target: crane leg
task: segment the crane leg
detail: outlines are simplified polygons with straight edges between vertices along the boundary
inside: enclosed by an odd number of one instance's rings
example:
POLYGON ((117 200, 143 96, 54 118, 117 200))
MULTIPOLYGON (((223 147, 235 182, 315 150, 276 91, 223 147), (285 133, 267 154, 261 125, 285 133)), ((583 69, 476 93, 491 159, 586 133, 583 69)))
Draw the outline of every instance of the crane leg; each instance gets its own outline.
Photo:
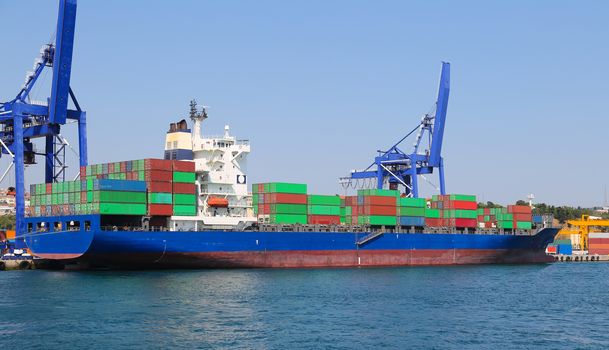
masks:
POLYGON ((16 225, 15 229, 16 233, 16 237, 15 248, 22 249, 26 247, 23 235, 25 234, 24 223, 25 206, 24 197, 25 193, 24 174, 24 163, 23 134, 23 117, 18 111, 14 116, 14 141, 15 148, 13 162, 14 160, 15 172, 15 190, 16 198, 15 196, 16 221, 16 225))
POLYGON ((45 183, 53 183, 54 173, 54 135, 46 135, 45 152, 45 183))
POLYGON ((440 158, 440 162, 438 170, 439 170, 440 191, 441 196, 446 194, 445 190, 445 186, 444 169, 443 158, 440 158))
POLYGON ((80 166, 88 166, 87 144, 86 121, 86 112, 81 112, 78 124, 79 142, 79 150, 80 166))

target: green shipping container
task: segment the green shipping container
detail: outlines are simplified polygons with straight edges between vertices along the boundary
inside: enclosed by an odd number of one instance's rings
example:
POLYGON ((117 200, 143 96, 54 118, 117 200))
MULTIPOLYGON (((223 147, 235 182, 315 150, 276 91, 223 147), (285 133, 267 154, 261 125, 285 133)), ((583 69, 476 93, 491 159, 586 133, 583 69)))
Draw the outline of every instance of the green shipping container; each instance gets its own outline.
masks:
POLYGON ((358 218, 358 222, 360 225, 367 224, 372 225, 376 225, 395 226, 398 219, 394 216, 378 216, 374 215, 376 216, 359 216, 358 218))
POLYGON ((474 195, 455 194, 451 194, 449 198, 451 199, 449 200, 454 200, 465 201, 476 202, 476 196, 474 195))
POLYGON ((398 203, 399 206, 404 207, 410 207, 425 208, 427 204, 425 198, 419 198, 401 197, 403 198, 399 198, 398 203))
POLYGON ((151 192, 153 193, 148 193, 148 202, 152 204, 172 204, 173 202, 173 198, 171 193, 157 193, 151 192))
POLYGON ((497 223, 497 227, 499 228, 508 229, 512 229, 514 228, 513 221, 498 221, 497 223))
POLYGON ((307 215, 293 214, 271 214, 270 217, 270 223, 281 224, 306 224, 307 222, 307 215))
POLYGON ((509 213, 500 213, 496 214, 496 219, 499 221, 512 221, 513 219, 513 214, 509 213))
MULTIPOLYGON (((287 183, 283 183, 277 182, 275 183, 269 183, 269 188, 268 193, 280 193, 301 194, 307 194, 307 184, 287 183)), ((265 188, 266 190, 266 183, 265 188)))
POLYGON ((196 206, 194 205, 174 205, 173 207, 173 211, 174 215, 181 216, 192 216, 196 215, 196 206))
POLYGON ((428 218, 440 218, 440 210, 438 209, 431 209, 427 208, 426 210, 425 208, 425 217, 428 218))
POLYGON ((477 219, 477 211, 475 210, 454 210, 454 217, 457 218, 477 219))
POLYGON ((524 222, 518 221, 516 225, 516 228, 519 229, 525 229, 529 230, 532 229, 532 223, 530 222, 524 222))
POLYGON ((196 205, 196 195, 192 194, 174 194, 173 196, 174 204, 179 205, 196 205))
POLYGON ((147 204, 119 203, 101 203, 97 206, 99 214, 114 215, 146 215, 147 209, 147 204))
POLYGON ((341 202, 341 200, 339 196, 331 195, 309 195, 308 198, 308 204, 311 205, 323 205, 336 206, 340 206, 341 202))
POLYGON ((307 213, 307 206, 304 204, 271 204, 270 207, 271 214, 299 214, 306 215, 307 213))
POLYGON ((254 205, 258 204, 259 199, 259 195, 257 194, 253 194, 252 197, 252 202, 254 205))
POLYGON ((317 205, 316 205, 309 205, 308 208, 308 214, 311 215, 329 215, 336 216, 340 215, 340 206, 317 205))
POLYGON ((399 207, 399 216, 423 217, 425 216, 425 212, 426 210, 425 208, 417 207, 399 207))
POLYGON ((195 181, 195 173, 193 172, 173 172, 173 182, 186 183, 194 183, 195 181))
POLYGON ((98 201, 101 203, 141 203, 146 204, 146 192, 134 192, 112 191, 94 191, 94 201, 98 201))

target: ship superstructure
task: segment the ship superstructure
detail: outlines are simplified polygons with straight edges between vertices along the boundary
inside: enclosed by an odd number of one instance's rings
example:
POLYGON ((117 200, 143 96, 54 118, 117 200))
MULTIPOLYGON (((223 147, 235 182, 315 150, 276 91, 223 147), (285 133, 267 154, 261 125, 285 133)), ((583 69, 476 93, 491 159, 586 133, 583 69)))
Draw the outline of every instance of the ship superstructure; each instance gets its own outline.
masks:
POLYGON ((225 229, 244 228, 257 221, 252 212, 252 195, 248 192, 247 157, 250 152, 250 141, 239 139, 230 134, 229 124, 225 126, 223 135, 211 136, 201 136, 202 124, 208 117, 205 106, 198 112, 196 101, 191 101, 190 118, 193 125, 192 130, 188 128, 187 123, 184 119, 176 123, 172 123, 166 137, 165 150, 165 159, 178 160, 192 160, 195 164, 197 196, 197 215, 184 217, 174 216, 170 217, 170 227, 196 230, 201 229, 225 229))

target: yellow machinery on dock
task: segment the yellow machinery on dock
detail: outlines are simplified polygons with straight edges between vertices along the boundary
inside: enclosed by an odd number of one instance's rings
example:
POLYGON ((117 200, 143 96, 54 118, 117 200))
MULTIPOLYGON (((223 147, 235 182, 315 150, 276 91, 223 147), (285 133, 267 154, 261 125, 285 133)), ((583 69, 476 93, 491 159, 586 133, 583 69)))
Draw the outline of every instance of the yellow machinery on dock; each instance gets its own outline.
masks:
POLYGON ((587 215, 582 215, 581 219, 575 220, 569 220, 566 222, 567 226, 563 227, 556 236, 556 239, 570 239, 575 249, 584 251, 588 250, 588 237, 590 232, 603 232, 598 228, 603 227, 609 227, 609 220, 601 219, 603 218, 587 215), (576 236, 577 244, 572 240, 574 235, 576 236))

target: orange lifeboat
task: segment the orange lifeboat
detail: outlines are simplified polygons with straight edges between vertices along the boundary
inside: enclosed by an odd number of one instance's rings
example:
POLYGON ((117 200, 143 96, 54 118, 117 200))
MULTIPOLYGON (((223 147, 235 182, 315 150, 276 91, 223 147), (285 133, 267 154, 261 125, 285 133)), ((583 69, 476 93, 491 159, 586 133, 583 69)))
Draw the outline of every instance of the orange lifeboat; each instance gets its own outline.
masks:
POLYGON ((225 198, 213 197, 209 197, 207 201, 208 206, 213 207, 219 207, 224 208, 228 207, 229 201, 225 198))

